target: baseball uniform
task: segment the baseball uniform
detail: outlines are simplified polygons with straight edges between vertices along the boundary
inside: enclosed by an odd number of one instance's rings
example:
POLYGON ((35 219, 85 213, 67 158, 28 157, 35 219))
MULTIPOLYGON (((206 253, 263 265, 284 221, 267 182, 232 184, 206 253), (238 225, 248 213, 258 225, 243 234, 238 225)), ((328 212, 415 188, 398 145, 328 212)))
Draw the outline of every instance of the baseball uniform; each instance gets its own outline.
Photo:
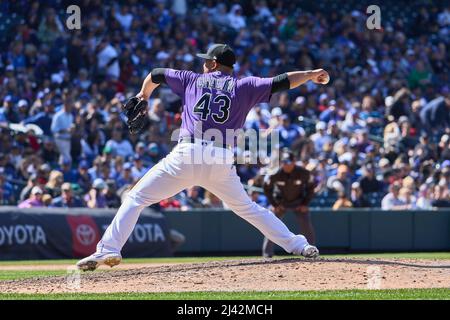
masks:
POLYGON ((227 130, 237 130, 243 127, 247 114, 254 105, 263 102, 268 102, 271 96, 272 78, 248 77, 241 79, 219 71, 205 74, 169 69, 165 69, 163 81, 183 100, 182 122, 179 137, 194 137, 191 143, 180 143, 161 161, 146 173, 140 181, 131 189, 112 222, 105 232, 97 247, 99 253, 119 252, 132 232, 141 211, 146 207, 172 196, 189 187, 197 185, 210 191, 223 200, 226 205, 238 215, 256 227, 268 238, 289 252, 299 254, 308 243, 303 235, 296 235, 289 231, 285 224, 271 212, 251 201, 243 187, 233 165, 234 154, 231 150, 214 145, 211 141, 201 138, 211 129, 226 136, 227 130), (195 154, 208 154, 212 161, 195 161, 195 154))

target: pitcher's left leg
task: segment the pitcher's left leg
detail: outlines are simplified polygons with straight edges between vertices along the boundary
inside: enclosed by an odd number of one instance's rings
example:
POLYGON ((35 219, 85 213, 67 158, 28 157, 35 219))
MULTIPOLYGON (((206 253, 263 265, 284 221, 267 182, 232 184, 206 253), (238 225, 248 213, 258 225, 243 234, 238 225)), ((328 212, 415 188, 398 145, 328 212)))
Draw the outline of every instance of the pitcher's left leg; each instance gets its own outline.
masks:
POLYGON ((288 252, 300 255, 308 243, 306 239, 303 235, 296 235, 291 232, 282 221, 275 216, 271 211, 258 205, 250 199, 242 185, 235 171, 225 179, 219 179, 212 181, 204 181, 203 186, 225 202, 225 204, 238 215, 260 230, 265 236, 288 252))
MULTIPOLYGON (((274 254, 274 248, 275 246, 273 242, 271 241, 266 237, 264 237, 263 243, 262 254, 263 252, 263 257, 268 258, 272 258, 274 254)), ((273 211, 276 216, 281 220, 283 217, 284 216, 285 210, 284 210, 280 208, 277 209, 273 208, 273 211)))

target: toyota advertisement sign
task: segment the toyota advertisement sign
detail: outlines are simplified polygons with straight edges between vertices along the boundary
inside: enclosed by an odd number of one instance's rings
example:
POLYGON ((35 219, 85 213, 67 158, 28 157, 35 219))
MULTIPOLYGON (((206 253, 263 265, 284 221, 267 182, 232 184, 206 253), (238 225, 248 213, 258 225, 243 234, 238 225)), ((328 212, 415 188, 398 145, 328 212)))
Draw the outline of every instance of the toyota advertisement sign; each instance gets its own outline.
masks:
MULTIPOLYGON (((9 207, 2 207, 0 213, 0 260, 47 259, 77 258, 84 257, 93 253, 99 240, 113 218, 115 212, 111 210, 61 209, 20 209, 9 207)), ((132 234, 122 250, 123 257, 164 257, 172 255, 169 236, 169 229, 166 218, 161 214, 152 212, 149 210, 141 215, 132 234)))

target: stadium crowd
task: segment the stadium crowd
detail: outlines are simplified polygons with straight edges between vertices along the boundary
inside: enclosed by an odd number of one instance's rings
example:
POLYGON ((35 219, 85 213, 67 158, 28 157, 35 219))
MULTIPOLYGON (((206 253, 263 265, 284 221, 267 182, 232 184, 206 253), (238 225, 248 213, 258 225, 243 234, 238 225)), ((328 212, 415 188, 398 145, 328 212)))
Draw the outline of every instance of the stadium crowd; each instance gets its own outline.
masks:
MULTIPOLYGON (((289 92, 273 95, 270 104, 261 104, 252 110, 246 121, 247 128, 276 130, 280 135, 280 147, 292 149, 299 163, 313 172, 316 180, 316 205, 336 209, 348 207, 381 207, 385 210, 450 207, 450 47, 450 9, 444 2, 408 1, 409 10, 403 11, 403 1, 383 1, 381 30, 369 30, 366 25, 368 1, 290 1, 258 0, 222 2, 211 0, 110 1, 106 4, 99 0, 81 1, 81 30, 69 30, 66 25, 68 1, 18 1, 0 2, 0 204, 25 208, 38 206, 103 208, 119 206, 123 193, 169 152, 173 145, 169 136, 180 124, 181 100, 166 87, 159 88, 150 101, 150 127, 141 135, 129 135, 120 108, 126 98, 137 93, 145 76, 156 66, 200 71, 202 61, 195 58, 195 53, 205 50, 210 43, 227 43, 233 47, 238 58, 234 73, 239 77, 253 75, 268 77, 287 71, 323 68, 330 72, 332 81, 326 87, 309 83, 289 92)), ((222 202, 210 192, 194 187, 158 204, 161 209, 222 208, 222 202)), ((263 165, 242 164, 236 167, 253 200, 266 205, 268 200, 258 191, 271 168, 263 165)))

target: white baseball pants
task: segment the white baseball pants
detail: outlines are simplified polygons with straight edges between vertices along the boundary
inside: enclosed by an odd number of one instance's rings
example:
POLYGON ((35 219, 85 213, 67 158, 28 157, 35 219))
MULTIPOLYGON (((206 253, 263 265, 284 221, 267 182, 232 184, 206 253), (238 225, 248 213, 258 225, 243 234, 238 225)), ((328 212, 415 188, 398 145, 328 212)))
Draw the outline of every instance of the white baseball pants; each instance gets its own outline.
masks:
POLYGON ((217 196, 233 211, 261 231, 263 235, 290 253, 299 254, 308 243, 304 235, 296 235, 289 231, 285 224, 269 210, 258 205, 251 201, 240 181, 233 163, 233 152, 227 149, 215 147, 210 143, 180 143, 167 156, 145 174, 129 192, 112 222, 105 232, 97 247, 97 253, 120 252, 133 230, 140 214, 144 208, 176 194, 187 188, 196 185, 205 188, 217 196))

